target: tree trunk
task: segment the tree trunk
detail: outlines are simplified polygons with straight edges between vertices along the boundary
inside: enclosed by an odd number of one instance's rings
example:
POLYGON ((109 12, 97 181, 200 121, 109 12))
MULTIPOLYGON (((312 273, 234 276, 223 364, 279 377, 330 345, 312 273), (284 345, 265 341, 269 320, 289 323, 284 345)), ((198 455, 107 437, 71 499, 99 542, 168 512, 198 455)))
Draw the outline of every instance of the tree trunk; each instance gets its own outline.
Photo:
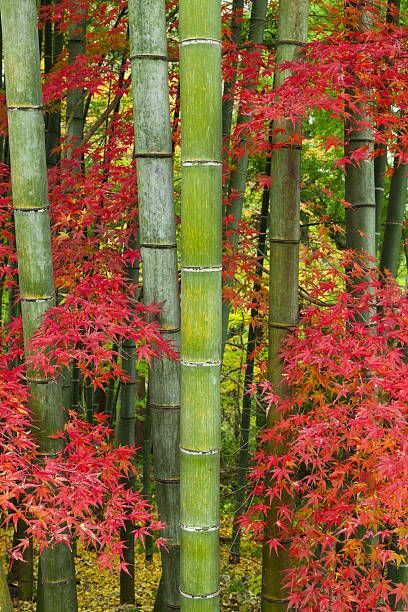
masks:
MULTIPOLYGON (((228 192, 231 205, 226 208, 225 213, 234 217, 226 229, 235 231, 231 239, 233 249, 236 250, 238 245, 238 236, 237 231, 239 223, 241 219, 245 193, 249 155, 247 151, 242 155, 234 160, 234 167, 230 176, 228 192)), ((249 42, 256 45, 262 44, 263 40, 268 0, 254 0, 252 7, 249 31, 249 42)), ((223 304, 222 309, 222 352, 224 353, 225 346, 228 330, 230 307, 230 301, 226 300, 223 304)), ((240 139, 238 147, 245 150, 247 145, 248 135, 244 130, 240 139)), ((240 112, 237 121, 237 125, 243 125, 249 121, 250 117, 242 112, 240 112)), ((249 89, 254 89, 255 85, 249 85, 249 89)))
MULTIPOLYGON (((22 0, 17 4, 12 0, 3 0, 1 4, 4 50, 12 181, 13 201, 24 339, 25 346, 36 330, 45 311, 55 304, 55 295, 51 251, 50 224, 48 206, 44 128, 37 27, 37 12, 35 0, 22 0)), ((49 437, 64 428, 61 387, 53 380, 31 369, 27 373, 31 395, 31 408, 34 420, 38 428, 38 439, 42 456, 53 456, 62 449, 63 440, 49 437)), ((44 609, 72 612, 77 609, 76 585, 73 558, 71 553, 64 543, 45 549, 40 558, 42 573, 44 609)))
MULTIPOLYGON (((175 349, 179 351, 180 337, 180 313, 177 270, 177 256, 173 181, 172 146, 169 102, 165 8, 165 0, 157 0, 147 3, 143 0, 129 0, 129 18, 135 126, 135 152, 138 182, 138 194, 141 250, 143 265, 143 294, 146 303, 156 302, 164 304, 159 318, 163 337, 171 341, 175 349)), ((149 369, 149 398, 152 422, 153 461, 158 505, 160 519, 166 524, 164 535, 167 539, 166 549, 162 549, 162 581, 163 609, 178 609, 180 596, 178 590, 179 562, 179 437, 180 395, 179 364, 175 361, 164 358, 160 360, 154 359, 149 369)))
POLYGON ((380 267, 381 271, 388 269, 395 278, 397 275, 400 253, 401 242, 403 221, 407 198, 407 180, 408 164, 399 164, 397 158, 394 162, 394 172, 392 176, 389 197, 381 255, 380 267))
MULTIPOLYGON (((270 269, 268 378, 277 392, 283 396, 286 392, 282 380, 282 365, 280 353, 285 338, 298 323, 298 284, 299 262, 300 220, 300 172, 301 150, 301 120, 294 126, 291 120, 283 120, 273 123, 273 145, 280 145, 272 148, 270 214, 270 269)), ((282 71, 279 67, 284 62, 295 60, 299 57, 299 51, 307 39, 309 0, 298 0, 296 6, 289 0, 279 0, 278 42, 274 86, 279 87, 290 74, 289 70, 282 71)), ((280 539, 278 526, 276 522, 276 510, 273 506, 265 519, 267 523, 263 551, 262 594, 262 611, 267 612, 287 609, 287 593, 282 584, 283 578, 282 572, 288 565, 287 547, 289 543, 282 541, 278 554, 266 544, 269 539, 280 539)), ((267 427, 272 426, 279 416, 271 406, 267 416, 267 427)), ((270 453, 275 450, 271 446, 270 453)))
POLYGON ((222 177, 221 64, 221 0, 180 0, 180 60, 182 139, 182 349, 182 406, 180 439, 181 461, 181 569, 180 587, 182 610, 218 610, 220 605, 219 588, 219 472, 220 450, 220 385, 222 300, 221 296, 222 246, 222 177))

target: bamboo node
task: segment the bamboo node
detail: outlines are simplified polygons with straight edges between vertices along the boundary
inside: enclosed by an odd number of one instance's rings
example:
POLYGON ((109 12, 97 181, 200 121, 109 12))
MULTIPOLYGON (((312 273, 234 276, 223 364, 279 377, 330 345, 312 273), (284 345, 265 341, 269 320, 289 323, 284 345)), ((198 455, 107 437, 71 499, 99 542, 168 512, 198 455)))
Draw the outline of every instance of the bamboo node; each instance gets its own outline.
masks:
POLYGON ((181 269, 182 272, 221 272, 222 270, 222 266, 206 266, 208 267, 200 266, 182 266, 181 269))
POLYGON ((49 205, 48 205, 44 207, 25 207, 13 206, 13 210, 18 212, 35 213, 41 213, 48 212, 49 208, 49 205))
POLYGON ((151 152, 135 152, 134 155, 135 160, 139 158, 144 159, 142 158, 151 159, 170 159, 174 156, 173 152, 167 152, 153 151, 151 152))
POLYGON ((193 532, 214 532, 219 530, 220 526, 219 524, 212 526, 205 527, 207 526, 196 527, 188 526, 184 524, 180 523, 180 528, 186 531, 193 532))
POLYGON ((146 54, 140 53, 142 54, 135 54, 130 56, 130 60, 139 59, 144 59, 159 60, 167 62, 169 61, 169 59, 167 55, 144 53, 146 54))
POLYGON ((197 159, 195 160, 190 160, 182 161, 181 163, 182 167, 186 167, 201 166, 201 165, 206 166, 215 166, 220 167, 222 166, 222 162, 217 160, 205 160, 197 159))
POLYGON ((186 361, 182 359, 181 360, 181 364, 188 367, 219 367, 221 366, 221 362, 220 360, 212 361, 194 362, 186 361))
POLYGON ((75 575, 73 575, 68 578, 60 580, 47 580, 45 579, 41 581, 43 585, 53 585, 58 586, 66 584, 68 584, 71 582, 76 580, 76 579, 75 575))
POLYGON ((13 105, 7 106, 7 110, 12 112, 13 111, 43 111, 43 105, 30 105, 26 104, 28 105, 13 105))
POLYGON ((22 297, 20 298, 22 302, 37 303, 42 302, 55 300, 55 293, 54 295, 42 297, 22 297))
POLYGON ((269 327, 275 328, 278 329, 286 329, 291 330, 297 327, 297 325, 295 324, 290 324, 278 322, 271 322, 273 321, 269 322, 269 327))
POLYGON ((185 46, 195 44, 209 44, 216 45, 220 47, 221 47, 222 43, 219 39, 207 38, 200 38, 196 37, 198 38, 193 38, 181 40, 180 42, 180 46, 185 46))
POLYGON ((179 588, 180 595, 183 597, 191 599, 209 599, 218 597, 220 594, 220 590, 217 591, 213 593, 205 595, 195 594, 189 594, 184 592, 180 589, 179 588))
POLYGON ((214 455, 219 454, 220 450, 217 448, 218 449, 202 450, 195 450, 187 449, 181 446, 180 447, 180 452, 184 454, 191 455, 214 455))
POLYGON ((270 237, 269 240, 270 243, 289 244, 293 244, 298 245, 300 242, 300 240, 287 239, 279 238, 274 238, 270 237))

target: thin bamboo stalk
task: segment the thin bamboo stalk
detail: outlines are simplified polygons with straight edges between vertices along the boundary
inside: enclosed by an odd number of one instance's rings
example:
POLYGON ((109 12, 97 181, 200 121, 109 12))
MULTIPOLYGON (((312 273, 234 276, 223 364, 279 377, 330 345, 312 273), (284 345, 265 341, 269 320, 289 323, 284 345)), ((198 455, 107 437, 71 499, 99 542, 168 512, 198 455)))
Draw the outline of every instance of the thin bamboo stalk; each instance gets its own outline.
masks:
POLYGON ((234 103, 234 90, 237 76, 238 58, 238 53, 241 42, 242 25, 244 5, 244 0, 233 0, 232 5, 231 28, 232 35, 231 40, 236 47, 236 58, 233 64, 233 73, 231 79, 225 82, 223 94, 222 113, 222 127, 223 149, 223 153, 224 161, 228 156, 228 152, 231 132, 232 118, 234 103))
MULTIPOLYGON (((374 163, 372 156, 374 146, 373 131, 369 124, 367 109, 360 103, 357 111, 346 109, 348 113, 345 123, 345 156, 349 157, 355 149, 365 148, 367 152, 367 158, 360 164, 347 164, 345 175, 345 199, 351 206, 346 209, 346 246, 361 254, 369 254, 366 262, 368 266, 373 266, 376 253, 375 248, 376 214, 374 163)), ((370 20, 367 12, 361 7, 359 29, 366 30, 370 28, 370 20)), ((355 6, 354 0, 345 5, 355 6)))
MULTIPOLYGON (((249 158, 249 154, 247 150, 248 133, 243 130, 238 146, 240 151, 244 150, 244 154, 237 157, 234 161, 234 167, 229 178, 228 191, 229 197, 231 204, 224 212, 232 217, 227 229, 233 231, 231 241, 233 250, 236 250, 238 245, 238 237, 237 230, 242 215, 247 177, 247 173, 249 158)), ((252 6, 248 39, 248 42, 257 45, 262 44, 263 40, 268 0, 254 0, 252 6)), ((223 319, 222 324, 222 345, 224 354, 225 345, 228 331, 229 316, 231 304, 229 300, 223 301, 222 312, 223 319)), ((237 122, 238 125, 245 125, 251 118, 241 110, 238 115, 237 122)), ((250 90, 255 88, 255 84, 249 84, 250 90)))
MULTIPOLYGON (((53 108, 48 115, 46 127, 46 145, 47 167, 51 168, 58 164, 60 157, 60 152, 56 150, 60 143, 61 133, 61 104, 59 102, 54 104, 53 108)), ((50 67, 46 72, 48 72, 54 67, 58 60, 63 48, 63 35, 57 24, 54 24, 52 31, 52 59, 50 67)), ((56 0, 55 4, 61 3, 61 0, 56 0)))
POLYGON ((396 277, 399 263, 403 222, 407 199, 407 180, 408 164, 400 164, 396 159, 394 162, 394 172, 391 179, 391 183, 383 241, 381 255, 380 268, 383 272, 387 268, 395 278, 396 277))
POLYGON ((185 611, 218 610, 220 605, 219 580, 219 472, 220 450, 220 404, 221 328, 222 307, 221 300, 222 169, 221 66, 221 0, 180 0, 180 66, 182 137, 182 369, 182 405, 180 438, 181 486, 180 516, 181 536, 181 560, 180 579, 181 609, 185 611))
MULTIPOLYGON (((240 563, 240 551, 241 531, 239 523, 239 519, 245 511, 246 505, 245 501, 247 489, 247 474, 249 462, 249 440, 252 398, 250 393, 250 389, 253 382, 254 369, 255 365, 254 352, 256 350, 259 333, 256 322, 259 315, 258 307, 253 307, 251 311, 251 320, 248 330, 248 337, 242 406, 240 434, 240 445, 238 463, 236 487, 234 516, 232 534, 232 542, 230 552, 230 563, 240 563)), ((260 291, 264 259, 266 255, 266 237, 268 225, 268 217, 270 193, 270 187, 265 185, 263 191, 257 251, 256 279, 253 286, 253 294, 256 295, 260 291)), ((265 173, 268 177, 271 172, 271 157, 268 156, 265 166, 265 173)))
POLYGON ((6 578, 2 564, 0 564, 0 608, 2 612, 13 612, 14 609, 12 603, 8 587, 6 578))
MULTIPOLYGON (((180 313, 177 268, 177 256, 174 201, 171 126, 170 122, 165 5, 164 0, 153 0, 147 4, 144 0, 129 0, 129 19, 133 93, 135 124, 135 154, 137 171, 140 237, 143 271, 143 295, 146 303, 156 302, 163 303, 163 309, 158 318, 164 338, 170 340, 177 351, 180 344, 180 313)), ((164 358, 160 360, 153 360, 149 369, 149 398, 152 422, 153 461, 159 516, 166 525, 164 535, 167 539, 167 550, 162 549, 162 609, 178 609, 180 600, 178 588, 179 576, 179 437, 180 395, 179 364, 175 361, 164 358)))
MULTIPOLYGON (((279 145, 272 148, 271 171, 272 180, 270 198, 270 263, 269 325, 268 377, 276 392, 283 396, 286 392, 282 379, 281 347, 287 335, 298 323, 298 292, 300 221, 300 172, 301 150, 301 121, 294 125, 291 120, 281 120, 273 124, 273 145, 279 145)), ((282 571, 288 567, 288 542, 281 541, 277 519, 277 510, 273 505, 266 518, 265 543, 263 547, 262 585, 261 602, 263 612, 287 610, 287 593, 283 586, 283 578, 282 571), (280 539, 281 549, 277 552, 266 543, 271 539, 280 539)), ((307 39, 309 2, 305 0, 299 0, 294 7, 292 0, 280 0, 279 7, 278 42, 274 86, 279 87, 290 74, 290 70, 283 70, 279 67, 285 62, 296 60, 299 56, 300 49, 307 39)), ((279 416, 271 406, 267 416, 267 427, 272 426, 279 416)), ((269 449, 271 453, 276 449, 271 445, 269 449)))
MULTIPOLYGON (((67 97, 66 112, 67 131, 66 136, 67 140, 66 145, 66 157, 69 159, 74 156, 74 149, 82 142, 84 127, 84 90, 81 88, 68 89, 67 97)), ((86 6, 83 0, 78 0, 73 5, 73 9, 78 16, 77 20, 69 26, 68 41, 68 63, 73 65, 78 55, 85 54, 86 32, 86 6)))
MULTIPOLYGON (((7 101, 14 213, 24 340, 26 347, 46 310, 55 304, 55 295, 51 251, 50 224, 48 206, 44 128, 37 27, 37 9, 35 0, 20 0, 17 5, 13 0, 2 0, 1 7, 4 47, 5 72, 7 84, 7 101)), ((31 396, 30 404, 34 420, 38 428, 38 440, 42 455, 51 457, 63 448, 63 440, 49 437, 64 428, 61 389, 58 383, 30 368, 27 372, 31 396)), ((61 544, 47 548, 40 557, 44 609, 72 612, 77 609, 76 585, 73 557, 66 545, 61 544)))

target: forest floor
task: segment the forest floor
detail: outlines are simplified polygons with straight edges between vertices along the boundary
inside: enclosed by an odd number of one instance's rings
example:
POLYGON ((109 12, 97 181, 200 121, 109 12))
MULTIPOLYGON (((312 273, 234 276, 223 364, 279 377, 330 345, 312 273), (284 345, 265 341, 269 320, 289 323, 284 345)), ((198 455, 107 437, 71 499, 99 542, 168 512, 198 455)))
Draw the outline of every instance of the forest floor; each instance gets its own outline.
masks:
MULTIPOLYGON (((117 574, 99 568, 96 563, 94 554, 86 551, 80 545, 76 562, 78 581, 79 612, 152 612, 154 596, 158 586, 160 575, 160 555, 156 551, 151 562, 146 562, 144 551, 137 547, 135 560, 136 568, 136 606, 119 606, 119 578, 117 574)), ((253 612, 259 610, 259 596, 261 577, 261 562, 259 546, 255 544, 248 538, 244 537, 241 543, 241 560, 239 564, 231 565, 228 560, 229 556, 231 525, 231 516, 223 518, 221 530, 221 566, 222 610, 233 612, 253 612)), ((14 608, 19 612, 31 612, 35 610, 35 604, 30 602, 22 602, 14 608)), ((1 554, 4 560, 4 549, 6 544, 3 537, 0 543, 1 554)), ((7 538, 7 546, 10 546, 10 538, 7 538)))

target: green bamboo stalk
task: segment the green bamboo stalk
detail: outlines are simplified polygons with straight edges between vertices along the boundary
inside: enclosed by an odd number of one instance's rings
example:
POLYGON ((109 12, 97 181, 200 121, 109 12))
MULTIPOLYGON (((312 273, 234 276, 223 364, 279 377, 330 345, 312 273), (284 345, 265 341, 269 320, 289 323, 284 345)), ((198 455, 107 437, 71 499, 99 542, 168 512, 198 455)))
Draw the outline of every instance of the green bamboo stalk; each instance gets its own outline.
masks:
MULTIPOLYGON (((235 505, 230 554, 230 563, 240 563, 240 551, 241 531, 239 523, 240 518, 246 510, 247 475, 249 462, 249 438, 252 400, 250 389, 253 382, 254 369, 255 365, 254 352, 257 346, 258 336, 257 320, 259 315, 258 307, 253 307, 251 311, 251 320, 248 330, 248 337, 242 406, 240 434, 240 441, 235 498, 235 505)), ((257 295, 260 290, 264 259, 266 255, 266 236, 268 224, 268 216, 270 193, 270 187, 265 185, 263 191, 257 252, 256 279, 253 286, 253 295, 257 295)), ((269 154, 265 166, 265 173, 268 177, 271 172, 271 158, 269 154)))
POLYGON ((376 209, 375 230, 375 250, 377 255, 379 246, 381 231, 383 207, 384 196, 385 174, 387 167, 387 144, 381 143, 380 145, 376 146, 377 154, 374 160, 375 199, 376 209))
MULTIPOLYGON (((69 159, 73 157, 75 147, 81 143, 83 137, 84 125, 84 97, 85 93, 82 88, 77 88, 73 89, 69 89, 67 94, 66 115, 66 157, 69 159)), ((85 54, 86 34, 86 7, 82 0, 78 0, 73 6, 73 10, 78 14, 78 20, 69 25, 68 40, 68 63, 73 64, 77 56, 85 54)))
MULTIPOLYGON (((244 149, 245 153, 234 160, 234 167, 229 178, 228 193, 231 204, 224 212, 228 215, 232 215, 232 220, 229 224, 227 229, 233 231, 231 241, 233 250, 236 250, 238 245, 238 236, 237 231, 239 223, 241 219, 245 194, 249 156, 247 149, 248 135, 248 131, 243 131, 239 143, 239 150, 244 149)), ((249 42, 255 45, 262 44, 263 40, 268 0, 254 0, 252 6, 248 39, 249 42)), ((228 330, 229 317, 231 304, 229 300, 225 300, 222 306, 222 352, 224 353, 225 346, 228 330)), ((238 125, 245 125, 251 117, 241 111, 238 115, 237 122, 238 125)), ((255 84, 249 84, 249 90, 254 89, 255 84)))
POLYGON ((394 162, 394 172, 392 176, 389 197, 381 255, 380 266, 381 271, 388 269, 394 277, 396 277, 399 263, 403 221, 407 198, 407 180, 408 164, 399 164, 397 158, 394 162))
MULTIPOLYGON (((152 413, 149 390, 148 388, 148 393, 145 411, 144 427, 143 458, 142 493, 143 497, 150 501, 151 499, 151 471, 152 463, 151 459, 152 451, 152 413)), ((145 541, 145 560, 150 563, 153 559, 153 541, 151 536, 146 536, 145 541)))
POLYGON ((182 135, 182 351, 182 405, 180 438, 181 462, 181 499, 180 504, 181 550, 180 587, 182 611, 220 610, 219 577, 219 472, 220 450, 220 399, 221 333, 222 306, 221 301, 222 175, 221 60, 221 0, 180 0, 180 67, 182 135))
POLYGON ((222 126, 223 154, 224 160, 228 158, 228 154, 231 132, 232 118, 234 103, 234 90, 237 76, 238 58, 238 53, 241 43, 242 23, 244 7, 244 0, 232 0, 231 33, 232 31, 231 41, 236 47, 237 58, 233 63, 233 73, 232 78, 224 83, 223 99, 222 106, 222 126))
MULTIPOLYGON (((346 243, 347 247, 354 250, 361 255, 368 254, 367 265, 373 266, 376 253, 375 248, 376 214, 374 163, 372 156, 374 146, 373 137, 373 131, 371 127, 361 127, 369 123, 367 111, 361 103, 356 112, 348 109, 348 116, 345 121, 345 156, 349 157, 354 150, 364 147, 367 152, 367 158, 359 164, 347 164, 345 175, 345 199, 351 206, 346 209, 346 243)), ((368 13, 361 8, 359 28, 363 30, 369 29, 371 24, 368 13)), ((355 5, 354 1, 347 4, 351 6, 355 5)))
POLYGON ((14 608, 13 607, 8 587, 6 578, 2 564, 0 562, 0 610, 3 612, 13 612, 14 608))
MULTIPOLYGON (((47 167, 51 168, 58 164, 60 160, 60 152, 55 150, 60 143, 61 133, 61 104, 59 102, 54 104, 47 117, 46 130, 46 145, 47 167)), ((58 60, 63 48, 63 35, 57 24, 54 24, 52 31, 52 43, 51 64, 47 73, 54 67, 58 60)), ((62 0, 56 0, 54 4, 59 4, 62 0)))
MULTIPOLYGON (((50 224, 48 206, 45 147, 37 24, 37 10, 35 0, 21 0, 17 4, 12 0, 1 0, 1 9, 4 47, 5 74, 7 83, 7 101, 14 213, 24 339, 25 347, 38 326, 45 311, 55 304, 55 295, 51 251, 50 224)), ((38 440, 42 456, 53 456, 63 448, 63 440, 49 437, 64 428, 61 387, 51 379, 30 368, 27 373, 31 396, 30 404, 34 420, 38 428, 38 440)), ((45 550, 40 558, 42 573, 44 609, 71 612, 77 609, 76 585, 73 556, 65 544, 58 544, 45 550)))
MULTIPOLYGON (((119 413, 117 424, 117 440, 119 445, 135 446, 136 404, 136 386, 138 381, 136 368, 137 362, 136 346, 134 340, 129 338, 124 338, 122 345, 122 368, 127 375, 128 380, 122 383, 119 413)), ((127 565, 127 572, 121 570, 120 575, 120 604, 135 604, 135 559, 133 526, 128 524, 122 529, 121 537, 125 544, 124 559, 127 565)), ((137 258, 134 263, 129 262, 127 266, 127 277, 133 297, 137 297, 139 274, 139 262, 137 258)), ((130 490, 135 488, 135 479, 132 473, 126 481, 126 485, 130 490)), ((138 244, 137 239, 130 239, 130 248, 135 248, 138 244)))
MULTIPOLYGON (((282 365, 280 351, 285 338, 298 323, 298 291, 300 224, 300 173, 301 151, 301 121, 294 125, 290 119, 277 121, 273 125, 272 144, 280 146, 272 149, 271 172, 272 180, 270 198, 270 263, 268 379, 279 394, 284 395, 286 391, 282 379, 282 365)), ((263 548, 262 586, 261 603, 263 612, 287 610, 287 593, 282 584, 283 580, 282 571, 288 567, 288 542, 280 541, 282 547, 277 554, 266 542, 270 539, 280 539, 278 527, 276 523, 276 508, 272 507, 266 519, 265 543, 263 548)), ((297 0, 295 7, 291 0, 280 0, 279 7, 278 41, 274 87, 279 87, 290 74, 289 70, 280 70, 280 64, 297 59, 302 45, 307 41, 309 0, 297 0)), ((272 406, 267 415, 267 427, 271 427, 279 416, 272 406)), ((270 452, 275 450, 272 446, 270 452)))
MULTIPOLYGON (((165 6, 164 0, 153 0, 147 4, 144 0, 129 0, 129 17, 132 79, 135 125, 135 152, 138 182, 140 238, 143 267, 143 295, 146 303, 156 302, 163 303, 163 310, 158 318, 164 338, 170 340, 177 351, 180 343, 180 311, 177 272, 177 257, 174 201, 171 128, 169 103, 165 6)), ((152 422, 153 461, 159 516, 166 525, 164 535, 167 539, 167 550, 161 550, 162 562, 163 601, 162 609, 177 609, 179 605, 178 579, 179 573, 179 434, 180 396, 179 365, 175 360, 153 360, 149 370, 149 398, 152 422)))
MULTIPOLYGON (((7 578, 7 582, 16 594, 18 600, 27 601, 32 601, 34 589, 33 570, 33 545, 31 540, 29 545, 23 554, 23 560, 15 560, 12 564, 7 578)), ((27 538, 26 523, 19 519, 13 535, 13 548, 17 546, 22 539, 27 538)))

